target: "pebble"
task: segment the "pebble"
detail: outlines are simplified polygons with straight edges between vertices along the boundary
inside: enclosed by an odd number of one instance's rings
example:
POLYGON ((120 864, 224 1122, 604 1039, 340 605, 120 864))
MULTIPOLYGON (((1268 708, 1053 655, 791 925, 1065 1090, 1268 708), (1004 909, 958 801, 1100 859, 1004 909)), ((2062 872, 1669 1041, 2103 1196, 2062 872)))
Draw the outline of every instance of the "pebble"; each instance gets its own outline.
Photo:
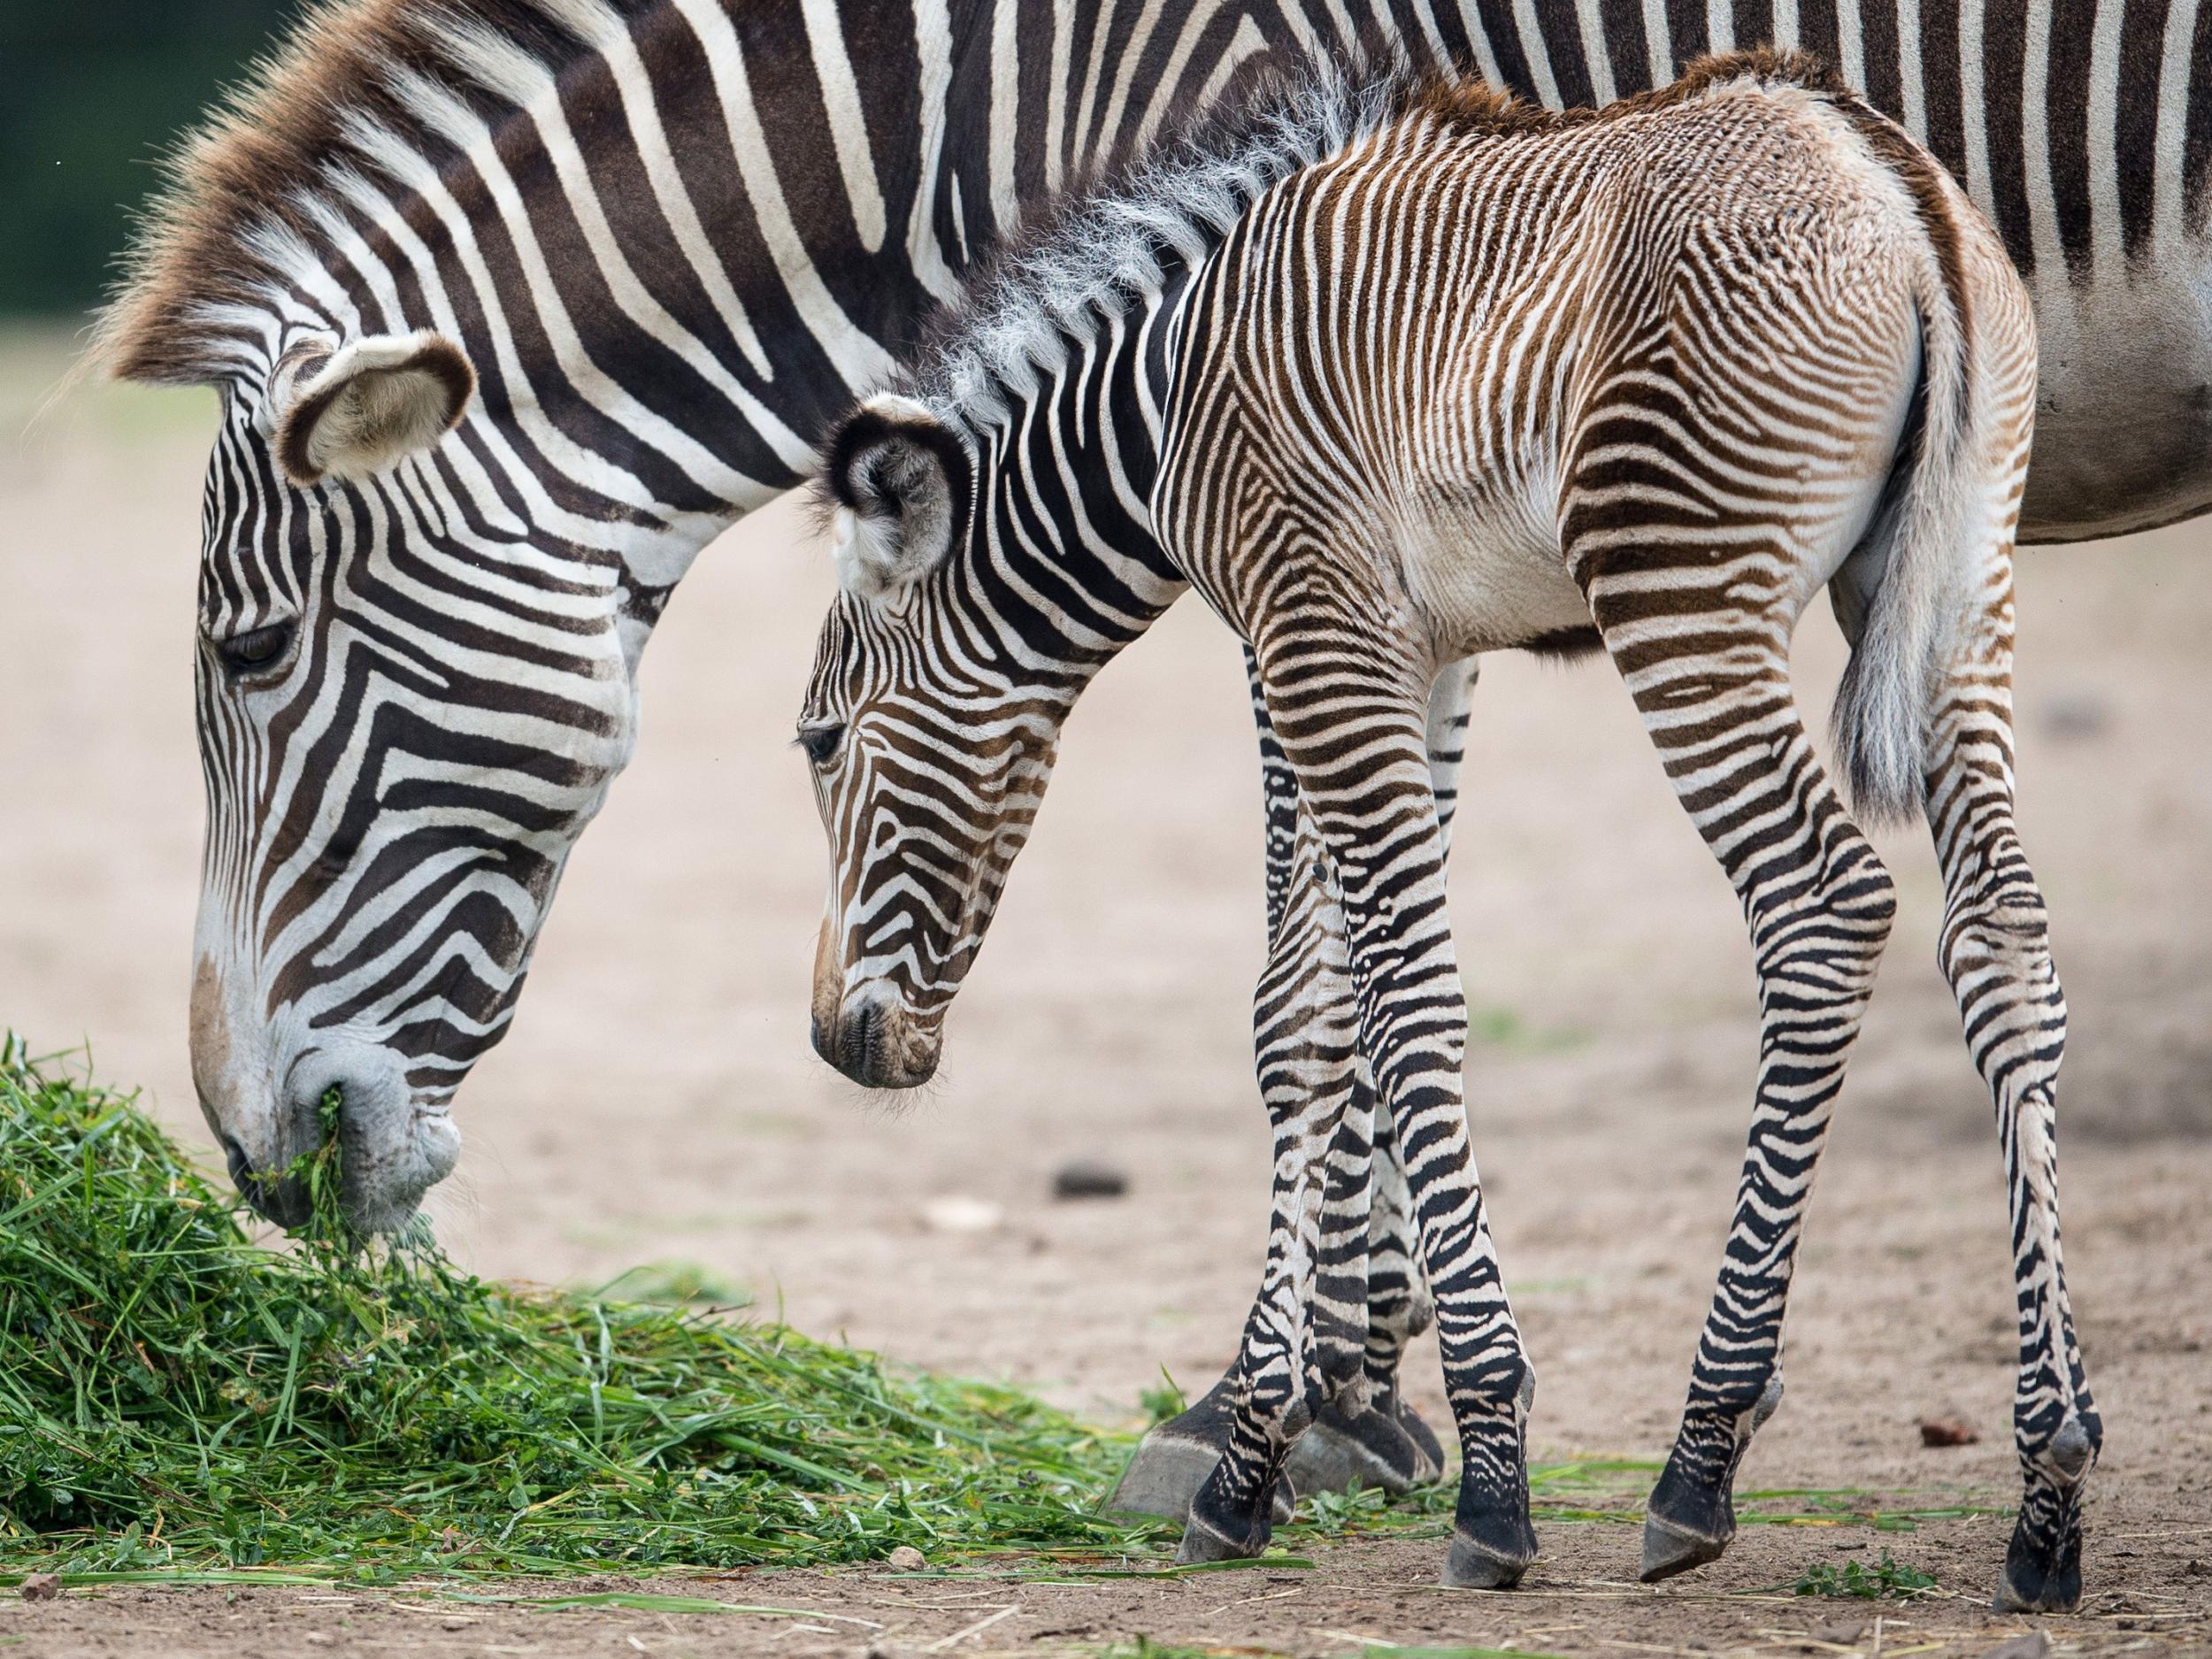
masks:
POLYGON ((924 1553, 911 1545, 902 1545, 894 1548, 887 1558, 890 1567, 902 1571, 918 1571, 926 1569, 927 1562, 924 1553))
POLYGON ((1855 1647, 1868 1627, 1863 1620, 1842 1620, 1815 1626, 1809 1633, 1810 1640, 1840 1647, 1855 1647))
POLYGON ((1923 1417, 1917 1424, 1923 1447, 1936 1448, 1956 1447, 1978 1442, 1980 1438, 1978 1431, 1962 1418, 1956 1416, 1923 1417))
POLYGON ((1002 1206, 987 1200, 956 1194, 928 1201, 922 1208, 922 1219, 931 1230, 951 1233, 977 1233, 994 1230, 1002 1225, 1005 1216, 1002 1206))
POLYGON ((1062 1165, 1054 1175, 1053 1194, 1056 1200, 1069 1200, 1122 1197, 1127 1193, 1129 1183, 1126 1172, 1118 1167, 1098 1159, 1074 1159, 1062 1165))
POLYGON ((21 1581, 19 1592, 21 1598, 27 1601, 50 1601, 58 1598, 61 1591, 61 1581, 58 1575, 49 1572, 35 1572, 28 1575, 21 1581))
POLYGON ((2012 1638, 1985 1650, 1978 1659, 2046 1659, 2051 1647, 2048 1636, 2040 1630, 2012 1638))

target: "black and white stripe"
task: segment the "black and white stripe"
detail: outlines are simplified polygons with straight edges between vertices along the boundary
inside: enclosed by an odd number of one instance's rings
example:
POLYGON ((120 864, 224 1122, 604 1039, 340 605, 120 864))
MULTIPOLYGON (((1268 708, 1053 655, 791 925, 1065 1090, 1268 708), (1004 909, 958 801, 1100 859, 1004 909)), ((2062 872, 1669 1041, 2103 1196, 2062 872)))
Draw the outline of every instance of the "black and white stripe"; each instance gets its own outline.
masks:
MULTIPOLYGON (((474 1059, 504 1033, 564 856, 629 749, 631 674, 668 594, 707 540, 804 473, 818 440, 1041 201, 1138 150, 1181 109, 1210 104, 1242 72, 1340 55, 1370 30, 1431 61, 1556 106, 1647 88, 1703 50, 1772 41, 1820 50, 1959 173, 2030 277, 2047 342, 2040 461, 2023 511, 2029 540, 2108 533, 2185 515, 2212 501, 2206 178, 2212 163, 2212 12, 2187 0, 1249 0, 1156 5, 668 0, 356 0, 327 9, 275 70, 188 153, 104 331, 120 373, 224 388, 203 557, 199 714, 211 807, 192 1024, 203 1102, 241 1168, 280 1166, 318 1133, 311 1105, 324 1085, 344 1087, 357 1215, 399 1217, 458 1153, 447 1103, 474 1059), (277 450, 301 384, 345 365, 390 391, 395 352, 428 334, 472 372, 474 396, 442 439, 443 406, 353 457, 374 464, 295 475, 277 450)), ((1371 1259, 1370 1381, 1383 1394, 1423 1303, 1385 1202, 1371 1259)), ((1418 1448, 1370 1419, 1365 1479, 1400 1483, 1424 1467, 1418 1448)), ((1276 834, 1271 892, 1293 892, 1296 836, 1276 834)), ((1341 999, 1317 955, 1294 980, 1302 997, 1341 999)), ((1432 763, 1447 801, 1459 752, 1448 718, 1432 763)))

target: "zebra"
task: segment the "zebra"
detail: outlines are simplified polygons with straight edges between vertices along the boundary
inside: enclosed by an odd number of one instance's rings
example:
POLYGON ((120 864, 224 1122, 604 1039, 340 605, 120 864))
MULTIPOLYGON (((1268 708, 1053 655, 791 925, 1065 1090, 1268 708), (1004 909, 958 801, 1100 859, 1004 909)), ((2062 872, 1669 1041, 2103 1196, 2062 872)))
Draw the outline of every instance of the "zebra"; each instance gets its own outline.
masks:
MULTIPOLYGON (((1679 797, 1742 901, 1761 984, 1761 1057, 1749 1169, 1681 1435, 1650 1502, 1641 1570, 1651 1578, 1715 1559, 1730 1541, 1735 1468, 1777 1400, 1786 1271, 1825 1128, 1895 910, 1893 885, 1812 748, 1791 690, 1787 645, 1799 614, 1827 588, 1854 650, 1836 705, 1838 761, 1863 816, 1928 818, 1947 886, 1940 952, 1972 1056, 1994 1097, 2009 1181, 2022 1348, 2015 1427, 2025 1490, 1997 1596, 2005 1608, 2070 1608, 2079 1600, 2080 1494, 2101 1438, 2065 1294, 2055 1199, 2053 1090, 2066 1026, 2044 909, 2014 826, 2011 752, 2012 550, 2035 414, 2036 344, 2030 298, 1993 229, 1923 149, 1809 60, 1764 52, 1707 59, 1675 85, 1574 119, 1430 75, 1346 70, 1265 89, 1100 193, 1076 193, 1037 240, 985 275, 895 387, 864 402, 830 436, 820 480, 838 579, 798 722, 831 848, 833 880, 813 976, 812 1041, 824 1059, 872 1087, 923 1081, 1049 779, 1062 725, 1092 676, 1189 586, 1243 639, 1330 871, 1355 992, 1352 1036, 1403 1137, 1463 1463, 1446 1583, 1509 1588, 1534 1558, 1525 1445, 1534 1384, 1491 1242, 1461 1095, 1467 1019, 1448 923, 1425 725, 1435 676, 1476 650, 1601 648, 1618 669, 1679 797)), ((1180 1560, 1247 1558, 1263 1551, 1287 1446, 1331 1393, 1360 1387, 1358 1242, 1331 1233, 1371 1158, 1340 1033, 1266 1030, 1272 985, 1303 943, 1279 933, 1258 995, 1262 1071, 1304 1068, 1276 1187, 1294 1235, 1279 1295, 1248 1327, 1233 1435, 1189 1512, 1180 1560)))
MULTIPOLYGON (((396 1225, 459 1156, 451 1102, 476 1059, 507 1031, 565 859, 635 742, 637 664, 689 560, 719 531, 803 477, 828 426, 1033 209, 1256 71, 1342 55, 1369 30, 1415 57, 1557 107, 1647 89, 1709 48, 1807 44, 1928 144, 1987 210, 2031 284, 2045 339, 2044 459, 2031 474, 2023 537, 2066 541, 2184 518, 2212 502, 2212 360, 2204 185, 2212 153, 2212 11, 2192 0, 1996 0, 1962 10, 1893 0, 1665 0, 1596 7, 1578 0, 1208 0, 1135 8, 1102 0, 835 6, 826 0, 342 0, 323 5, 180 156, 100 326, 96 351, 127 379, 218 387, 222 408, 204 499, 195 697, 210 810, 190 996, 192 1067, 203 1110, 248 1194, 286 1219, 303 1195, 258 1181, 320 1136, 314 1101, 341 1090, 349 1210, 365 1228, 396 1225)), ((1271 937, 1294 931, 1315 954, 1273 1016, 1341 1034, 1348 1005, 1331 905, 1302 870, 1300 797, 1260 707, 1271 937)), ((1399 1348, 1425 1316, 1387 1117, 1377 1125, 1367 1372, 1386 1407, 1399 1348)), ((1228 1432, 1219 1389, 1148 1442, 1123 1495, 1179 1511, 1228 1432)), ((1417 1420, 1392 1408, 1345 1425, 1336 1468, 1402 1485, 1441 1456, 1417 1420)), ((1452 801, 1467 684, 1444 677, 1432 718, 1439 805, 1452 801)))

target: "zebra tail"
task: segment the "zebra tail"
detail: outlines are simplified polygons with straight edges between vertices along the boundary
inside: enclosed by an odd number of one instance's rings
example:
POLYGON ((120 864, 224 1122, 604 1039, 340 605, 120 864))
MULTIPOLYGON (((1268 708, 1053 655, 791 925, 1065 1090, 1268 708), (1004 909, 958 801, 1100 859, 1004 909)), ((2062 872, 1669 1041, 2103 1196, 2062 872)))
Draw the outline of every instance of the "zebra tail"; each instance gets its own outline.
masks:
POLYGON ((1833 598, 1854 646, 1833 705, 1832 733, 1837 760, 1854 811, 1865 823, 1909 821, 1922 810, 1926 730, 1940 663, 1956 615, 1959 571, 1975 531, 1979 486, 1974 427, 1974 355, 1952 263, 1932 259, 1917 296, 1921 370, 1882 506, 1835 582, 1833 598))

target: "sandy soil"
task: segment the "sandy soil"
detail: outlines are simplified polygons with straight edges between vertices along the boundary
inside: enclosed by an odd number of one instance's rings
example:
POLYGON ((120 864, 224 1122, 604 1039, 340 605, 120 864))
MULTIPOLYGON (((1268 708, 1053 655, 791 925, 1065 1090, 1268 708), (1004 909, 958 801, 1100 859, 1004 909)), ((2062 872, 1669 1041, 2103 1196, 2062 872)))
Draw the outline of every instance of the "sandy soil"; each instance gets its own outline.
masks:
MULTIPOLYGON (((952 1026, 944 1079, 902 1114, 886 1114, 811 1058, 803 1022, 824 853, 790 724, 830 576, 790 512, 764 513, 702 558, 646 662, 641 751, 573 862, 513 1035, 463 1093, 464 1173, 434 1201, 442 1236, 482 1271, 588 1282, 655 1258, 698 1263, 805 1326, 930 1365, 1011 1378, 1102 1419, 1128 1419, 1160 1370, 1202 1387, 1227 1359, 1259 1265, 1267 1151, 1248 1072, 1247 995, 1262 951, 1255 764, 1235 651, 1210 615, 1182 608, 1107 676, 1074 718, 1051 802, 952 1026), (1076 1156, 1107 1157, 1131 1175, 1125 1200, 1056 1205, 1051 1173, 1076 1156), (956 1195, 997 1205, 998 1223, 977 1233, 932 1226, 931 1202, 956 1195)), ((1479 1039, 1469 1071, 1475 1142, 1540 1386, 1532 1436, 1543 1453, 1663 1454, 1735 1183, 1754 1058, 1752 987, 1738 914, 1607 671, 1503 661, 1486 679, 1454 871, 1455 910, 1479 1039)), ((2186 528, 2118 545, 2031 552, 2021 569, 2023 826, 2053 909, 2073 1030, 2062 1106, 2070 1275, 2109 1439, 2092 1503, 2088 1616, 2048 1626, 2088 1652, 2212 1650, 2212 530, 2186 528)), ((1340 1655, 1380 1641, 1582 1654, 1754 1649, 1978 1652, 2023 1624, 1982 1614, 2005 1528, 1984 1518, 1884 1532, 1752 1528, 1724 1563, 1654 1592, 1634 1586, 1632 1530, 1553 1525, 1527 1592, 1505 1599, 1431 1593, 1440 1542, 1348 1543, 1308 1573, 1088 1585, 778 1574, 669 1588, 820 1617, 517 1611, 303 1590, 113 1592, 0 1611, 0 1639, 33 1654, 859 1652, 873 1641, 962 1655, 1134 1639, 1340 1655), (1939 1578, 1947 1595, 1906 1607, 1743 1594, 1884 1548, 1939 1578)), ((188 686, 197 489, 213 406, 196 394, 84 393, 16 439, 63 357, 53 337, 14 336, 0 355, 0 1017, 49 1048, 89 1040, 104 1075, 142 1082, 163 1119, 200 1141, 183 1048, 200 810, 188 686)), ((2010 1294, 1995 1136, 1932 959, 1939 886, 1922 836, 1884 837, 1904 908, 1827 1159, 1791 1320, 1788 1404, 1753 1449, 1743 1482, 2009 1500, 2010 1294), (1981 1442, 1924 1451, 1914 1425, 1932 1411, 1964 1415, 1981 1442)), ((1809 621, 1799 660, 1809 706, 1824 709, 1841 651, 1825 616, 1809 621)), ((1411 1364, 1415 1395, 1441 1418, 1432 1348, 1411 1364)))

